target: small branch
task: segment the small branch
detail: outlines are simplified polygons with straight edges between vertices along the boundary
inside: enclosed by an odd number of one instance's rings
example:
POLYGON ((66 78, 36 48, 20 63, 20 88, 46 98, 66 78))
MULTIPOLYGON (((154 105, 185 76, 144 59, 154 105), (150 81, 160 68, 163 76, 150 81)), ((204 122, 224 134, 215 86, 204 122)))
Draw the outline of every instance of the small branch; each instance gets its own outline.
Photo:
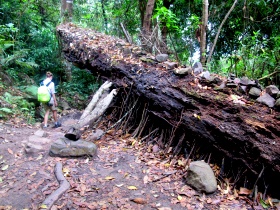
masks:
POLYGON ((56 178, 59 183, 60 187, 55 191, 48 196, 44 201, 42 204, 42 207, 43 205, 45 209, 50 210, 53 205, 63 194, 65 192, 70 188, 70 184, 69 183, 65 178, 62 172, 62 164, 61 162, 57 162, 55 166, 55 174, 56 178))
POLYGON ((224 18, 218 29, 216 36, 214 40, 214 42, 209 54, 209 56, 207 60, 207 63, 210 63, 213 52, 218 39, 219 35, 224 24, 228 18, 230 14, 234 8, 238 0, 235 0, 233 4, 228 12, 224 18))
POLYGON ((263 77, 258 79, 259 81, 271 76, 275 74, 280 73, 280 71, 274 71, 274 72, 263 77))
POLYGON ((151 181, 152 182, 156 182, 171 175, 176 173, 178 171, 170 171, 172 172, 167 172, 164 174, 162 174, 164 175, 156 179, 151 181))
POLYGON ((154 133, 158 131, 160 129, 158 128, 155 129, 150 133, 141 139, 140 138, 140 142, 143 141, 149 137, 154 133))

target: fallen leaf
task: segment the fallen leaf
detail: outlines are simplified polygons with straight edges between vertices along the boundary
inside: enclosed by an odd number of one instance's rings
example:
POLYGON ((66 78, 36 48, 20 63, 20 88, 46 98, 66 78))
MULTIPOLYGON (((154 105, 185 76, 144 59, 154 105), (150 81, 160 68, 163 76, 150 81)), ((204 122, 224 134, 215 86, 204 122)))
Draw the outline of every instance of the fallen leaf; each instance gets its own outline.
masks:
POLYGON ((146 174, 143 179, 145 185, 146 184, 149 182, 149 178, 146 174))
POLYGON ((1 170, 3 171, 8 169, 9 165, 6 165, 2 167, 1 170))
POLYGON ((125 184, 117 184, 114 186, 121 187, 125 184))
POLYGON ((29 176, 35 176, 37 173, 38 172, 34 172, 29 176))
POLYGON ((43 204, 40 206, 40 208, 45 209, 49 208, 48 207, 47 205, 43 204))
POLYGON ((138 204, 146 204, 147 202, 145 199, 141 198, 136 198, 132 199, 129 199, 132 201, 138 204))
POLYGON ((9 148, 7 149, 10 154, 13 154, 13 151, 9 148))
POLYGON ((37 158, 36 160, 39 160, 43 158, 43 155, 41 153, 37 158))
POLYGON ((133 186, 128 186, 127 188, 131 190, 137 190, 137 187, 133 186))
POLYGON ((177 199, 180 201, 182 200, 182 196, 178 195, 177 199))
POLYGON ((112 180, 116 178, 109 176, 108 176, 104 178, 106 179, 104 180, 112 180))
POLYGON ((239 194, 242 195, 249 195, 251 192, 252 191, 246 188, 240 187, 239 194))

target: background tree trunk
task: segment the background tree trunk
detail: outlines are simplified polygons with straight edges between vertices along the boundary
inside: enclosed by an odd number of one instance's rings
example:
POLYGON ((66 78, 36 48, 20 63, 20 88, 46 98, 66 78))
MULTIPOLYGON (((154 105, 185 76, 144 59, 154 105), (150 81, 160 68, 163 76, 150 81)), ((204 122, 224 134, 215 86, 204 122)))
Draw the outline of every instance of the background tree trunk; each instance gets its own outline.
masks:
POLYGON ((155 0, 148 0, 146 7, 146 9, 143 22, 142 33, 142 45, 143 49, 144 49, 149 52, 152 52, 152 44, 146 41, 150 39, 151 31, 152 19, 153 9, 154 11, 155 0))
POLYGON ((230 14, 234 8, 238 0, 235 0, 232 6, 224 18, 218 29, 217 33, 215 37, 213 45, 210 50, 209 57, 208 55, 207 63, 210 63, 213 52, 216 45, 217 41, 218 38, 222 28, 224 24, 228 18, 230 14))
POLYGON ((202 19, 201 34, 200 51, 200 61, 204 67, 206 63, 206 46, 207 48, 206 41, 206 34, 208 19, 208 4, 209 6, 208 0, 203 0, 203 8, 202 19))

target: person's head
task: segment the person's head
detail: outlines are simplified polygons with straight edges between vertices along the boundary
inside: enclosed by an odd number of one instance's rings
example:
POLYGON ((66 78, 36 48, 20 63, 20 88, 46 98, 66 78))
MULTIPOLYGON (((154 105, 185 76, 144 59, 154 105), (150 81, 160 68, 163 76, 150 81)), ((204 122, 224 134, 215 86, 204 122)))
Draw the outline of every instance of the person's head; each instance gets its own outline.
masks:
POLYGON ((49 70, 47 73, 46 71, 46 76, 47 78, 51 78, 53 75, 49 70))

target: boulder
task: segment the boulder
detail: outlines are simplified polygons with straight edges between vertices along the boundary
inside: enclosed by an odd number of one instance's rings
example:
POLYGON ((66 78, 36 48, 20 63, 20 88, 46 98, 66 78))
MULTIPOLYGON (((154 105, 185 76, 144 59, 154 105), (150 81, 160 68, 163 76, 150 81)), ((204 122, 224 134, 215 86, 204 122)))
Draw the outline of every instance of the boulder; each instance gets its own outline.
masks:
POLYGON ((165 62, 163 63, 167 65, 166 66, 167 70, 171 70, 178 67, 178 63, 174 62, 165 62))
POLYGON ((166 54, 159 54, 157 55, 156 56, 156 60, 159 62, 163 62, 167 61, 168 57, 168 55, 166 54))
POLYGON ((267 106, 272 108, 273 106, 274 108, 275 103, 275 99, 267 93, 264 94, 256 99, 256 101, 258 101, 260 103, 267 105, 267 106))
POLYGON ((185 75, 193 73, 192 72, 192 68, 189 66, 188 66, 184 68, 180 68, 174 69, 174 73, 178 75, 185 75))
POLYGON ((192 187, 196 190, 200 192, 208 193, 212 193, 216 191, 217 187, 217 183, 216 178, 213 172, 213 171, 209 165, 203 161, 193 161, 195 162, 191 162, 187 171, 186 182, 186 183, 192 187))
POLYGON ((203 72, 203 67, 201 63, 200 62, 196 62, 193 66, 193 71, 194 75, 197 75, 203 72))
POLYGON ((95 144, 91 142, 83 141, 85 140, 72 141, 64 137, 58 140, 51 145, 50 152, 49 151, 50 156, 67 157, 78 157, 89 156, 93 156, 96 154, 97 150, 97 148, 95 144))
POLYGON ((204 73, 203 71, 201 77, 207 80, 210 80, 210 76, 211 76, 209 71, 205 71, 204 73))
POLYGON ((249 92, 249 95, 254 98, 256 98, 260 96, 261 92, 262 91, 258 88, 254 87, 252 87, 249 92))
POLYGON ((271 96, 275 98, 276 98, 278 93, 279 93, 279 89, 274 85, 271 85, 267 86, 265 90, 266 92, 267 93, 271 96))

